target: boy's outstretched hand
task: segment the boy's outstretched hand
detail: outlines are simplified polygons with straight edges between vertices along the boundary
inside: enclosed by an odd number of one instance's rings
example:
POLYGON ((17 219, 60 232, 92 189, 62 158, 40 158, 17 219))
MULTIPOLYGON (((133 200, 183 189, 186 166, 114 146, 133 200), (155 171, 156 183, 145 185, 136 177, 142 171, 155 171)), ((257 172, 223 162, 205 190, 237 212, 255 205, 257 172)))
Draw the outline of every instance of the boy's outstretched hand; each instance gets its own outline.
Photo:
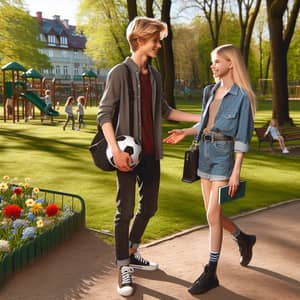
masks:
POLYGON ((178 143, 185 138, 185 134, 184 129, 174 129, 170 131, 167 132, 171 135, 163 139, 163 142, 171 144, 176 144, 178 143))

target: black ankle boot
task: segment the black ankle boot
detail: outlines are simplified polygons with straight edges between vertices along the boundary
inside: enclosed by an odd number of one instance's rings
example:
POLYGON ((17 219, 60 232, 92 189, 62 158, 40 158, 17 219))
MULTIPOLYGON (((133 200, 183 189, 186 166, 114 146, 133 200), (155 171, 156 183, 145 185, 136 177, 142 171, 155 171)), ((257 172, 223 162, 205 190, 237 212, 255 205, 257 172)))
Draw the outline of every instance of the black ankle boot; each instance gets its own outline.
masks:
POLYGON ((206 292, 214 288, 219 286, 219 282, 217 277, 216 274, 217 263, 212 263, 211 261, 209 264, 205 266, 204 271, 197 280, 193 283, 192 287, 188 290, 191 294, 201 294, 206 292))
POLYGON ((254 245, 256 242, 256 236, 254 235, 248 235, 244 233, 241 231, 239 235, 236 237, 236 241, 239 247, 240 255, 240 263, 242 266, 246 266, 250 263, 252 256, 252 249, 254 245))

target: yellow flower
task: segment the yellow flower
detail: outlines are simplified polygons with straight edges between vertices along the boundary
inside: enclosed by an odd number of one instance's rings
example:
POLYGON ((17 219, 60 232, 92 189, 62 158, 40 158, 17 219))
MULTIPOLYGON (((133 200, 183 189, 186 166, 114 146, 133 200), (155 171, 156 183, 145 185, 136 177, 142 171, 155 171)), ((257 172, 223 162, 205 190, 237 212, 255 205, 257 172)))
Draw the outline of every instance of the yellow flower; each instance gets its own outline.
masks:
POLYGON ((27 189, 29 188, 29 184, 28 183, 24 183, 24 188, 27 189))
POLYGON ((44 226, 43 220, 41 219, 40 219, 36 221, 37 227, 40 228, 44 226))
POLYGON ((4 177, 3 175, 3 180, 7 181, 11 178, 9 176, 5 175, 4 177))
POLYGON ((34 203, 32 206, 32 210, 33 214, 37 215, 38 214, 42 211, 43 208, 41 203, 34 203))
POLYGON ((33 189, 33 193, 38 194, 39 193, 39 189, 40 188, 36 187, 34 188, 33 189))
POLYGON ((28 182, 32 179, 28 177, 23 180, 26 182, 28 182))
POLYGON ((35 203, 35 201, 33 199, 29 199, 25 201, 26 206, 28 207, 32 207, 35 203))
POLYGON ((9 188, 8 187, 7 183, 3 182, 1 182, 0 185, 0 191, 5 191, 9 188))

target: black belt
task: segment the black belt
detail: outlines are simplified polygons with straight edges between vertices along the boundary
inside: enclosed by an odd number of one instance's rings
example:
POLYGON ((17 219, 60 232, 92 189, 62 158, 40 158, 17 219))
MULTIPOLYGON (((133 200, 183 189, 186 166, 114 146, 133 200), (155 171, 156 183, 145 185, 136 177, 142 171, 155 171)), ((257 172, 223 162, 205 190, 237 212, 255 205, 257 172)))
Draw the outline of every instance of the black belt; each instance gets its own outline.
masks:
POLYGON ((217 141, 232 141, 233 139, 232 137, 217 133, 218 134, 209 134, 205 135, 205 134, 202 135, 202 139, 205 141, 212 141, 210 142, 217 141))

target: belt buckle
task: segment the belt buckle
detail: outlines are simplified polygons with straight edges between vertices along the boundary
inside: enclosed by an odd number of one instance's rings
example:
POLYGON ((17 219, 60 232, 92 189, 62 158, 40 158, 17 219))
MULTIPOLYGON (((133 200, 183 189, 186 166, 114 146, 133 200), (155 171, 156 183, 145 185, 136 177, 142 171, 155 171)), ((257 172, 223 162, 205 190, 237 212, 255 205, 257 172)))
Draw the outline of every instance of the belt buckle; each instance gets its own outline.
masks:
POLYGON ((213 143, 215 140, 215 133, 211 132, 209 135, 210 137, 210 141, 213 143))

